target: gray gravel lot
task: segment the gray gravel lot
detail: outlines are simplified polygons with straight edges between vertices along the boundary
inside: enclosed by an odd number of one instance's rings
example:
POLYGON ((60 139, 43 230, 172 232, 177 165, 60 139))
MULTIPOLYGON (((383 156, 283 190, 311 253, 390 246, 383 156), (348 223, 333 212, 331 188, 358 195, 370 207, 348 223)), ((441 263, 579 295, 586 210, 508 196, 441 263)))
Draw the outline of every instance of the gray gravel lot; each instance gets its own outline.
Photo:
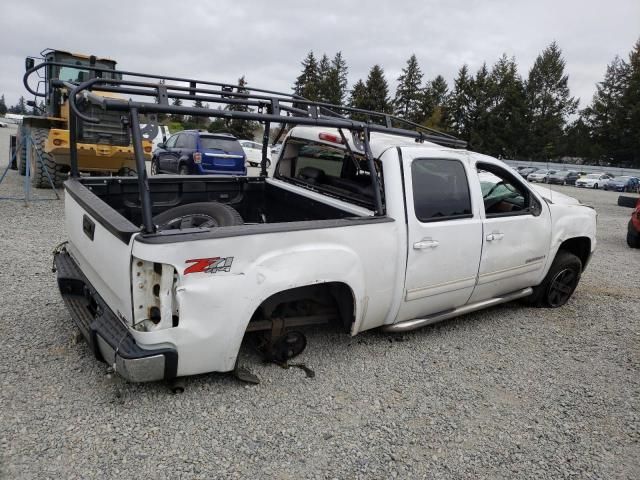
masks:
MULTIPOLYGON (((186 379, 186 393, 173 396, 163 384, 124 384, 107 376, 106 366, 93 359, 85 344, 73 342, 76 331, 58 293, 51 267, 53 246, 65 239, 62 201, 35 202, 26 207, 21 202, 0 200, 0 349, 0 478, 453 478, 640 478, 640 251, 629 250, 624 240, 630 210, 616 206, 617 193, 556 187, 598 209, 599 248, 570 304, 558 310, 540 310, 509 304, 399 336, 370 331, 354 338, 323 328, 309 332, 309 346, 300 359, 316 371, 316 378, 308 379, 301 370, 265 365, 249 350, 243 350, 241 361, 263 380, 259 386, 244 386, 226 375, 212 374, 186 379)), ((13 170, 0 186, 0 196, 21 193, 21 177, 13 170)), ((0 129, 0 165, 6 165, 7 129, 0 129)))

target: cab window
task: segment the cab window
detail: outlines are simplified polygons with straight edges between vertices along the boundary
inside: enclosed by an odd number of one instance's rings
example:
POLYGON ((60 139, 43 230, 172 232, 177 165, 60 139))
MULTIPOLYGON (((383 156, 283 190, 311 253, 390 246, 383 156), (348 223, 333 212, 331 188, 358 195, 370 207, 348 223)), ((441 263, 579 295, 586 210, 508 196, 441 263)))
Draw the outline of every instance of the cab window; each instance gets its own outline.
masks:
POLYGON ((414 208, 416 217, 421 222, 429 222, 473 217, 467 177, 464 167, 460 161, 449 159, 417 159, 412 162, 411 167, 414 208))
POLYGON ((485 214, 487 218, 499 216, 504 216, 524 214, 539 214, 541 207, 538 202, 524 185, 517 179, 515 175, 500 167, 490 164, 478 163, 477 168, 483 199, 485 214))

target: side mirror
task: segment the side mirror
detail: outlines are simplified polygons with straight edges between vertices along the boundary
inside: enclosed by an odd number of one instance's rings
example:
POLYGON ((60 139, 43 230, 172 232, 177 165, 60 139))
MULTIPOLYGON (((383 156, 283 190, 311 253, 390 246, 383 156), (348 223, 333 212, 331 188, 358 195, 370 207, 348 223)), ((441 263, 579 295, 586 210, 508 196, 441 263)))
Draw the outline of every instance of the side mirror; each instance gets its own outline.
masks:
POLYGON ((36 107, 36 102, 32 100, 29 100, 26 102, 27 106, 32 107, 36 107))
POLYGON ((25 60, 25 70, 27 71, 34 67, 35 63, 35 61, 33 58, 27 57, 25 60))
POLYGON ((164 149, 166 148, 165 143, 163 142, 157 144, 157 148, 164 149))

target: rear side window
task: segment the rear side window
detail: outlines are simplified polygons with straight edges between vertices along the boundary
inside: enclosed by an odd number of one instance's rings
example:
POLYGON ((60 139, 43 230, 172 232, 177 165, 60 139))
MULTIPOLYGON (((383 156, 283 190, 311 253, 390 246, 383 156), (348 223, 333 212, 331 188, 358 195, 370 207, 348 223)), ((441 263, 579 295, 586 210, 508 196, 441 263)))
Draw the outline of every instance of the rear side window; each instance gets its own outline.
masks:
POLYGON ((465 170, 461 162, 456 160, 438 159, 415 159, 411 167, 414 204, 415 214, 419 221, 423 222, 472 217, 471 203, 467 177, 465 170))
POLYGON ((201 136, 200 139, 202 149, 209 149, 222 150, 226 152, 242 152, 242 148, 238 140, 232 138, 224 137, 205 136, 201 136))

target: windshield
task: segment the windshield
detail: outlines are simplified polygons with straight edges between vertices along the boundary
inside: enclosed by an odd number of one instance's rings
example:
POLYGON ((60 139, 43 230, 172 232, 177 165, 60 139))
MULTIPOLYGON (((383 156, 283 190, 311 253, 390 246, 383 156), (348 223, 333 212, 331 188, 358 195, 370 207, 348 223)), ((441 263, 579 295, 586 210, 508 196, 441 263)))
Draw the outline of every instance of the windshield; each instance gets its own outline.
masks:
POLYGON ((540 169, 542 170, 538 170, 533 173, 537 174, 546 174, 551 173, 551 171, 544 169, 540 169))
POLYGON ((613 181, 622 182, 627 182, 627 181, 632 178, 628 176, 619 176, 612 179, 613 181))
POLYGON ((600 176, 600 174, 588 174, 586 177, 586 178, 591 179, 598 179, 600 176))
POLYGON ((227 152, 238 151, 242 151, 242 148, 237 140, 232 138, 224 137, 202 136, 201 135, 200 140, 202 148, 206 150, 211 149, 222 150, 227 152))

